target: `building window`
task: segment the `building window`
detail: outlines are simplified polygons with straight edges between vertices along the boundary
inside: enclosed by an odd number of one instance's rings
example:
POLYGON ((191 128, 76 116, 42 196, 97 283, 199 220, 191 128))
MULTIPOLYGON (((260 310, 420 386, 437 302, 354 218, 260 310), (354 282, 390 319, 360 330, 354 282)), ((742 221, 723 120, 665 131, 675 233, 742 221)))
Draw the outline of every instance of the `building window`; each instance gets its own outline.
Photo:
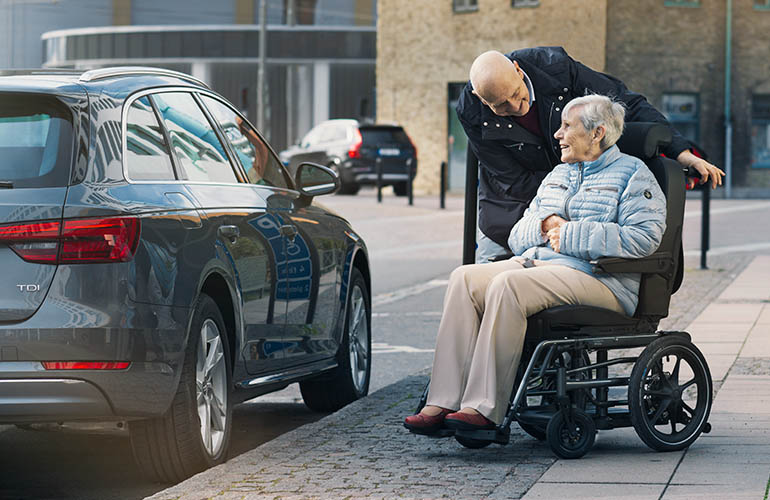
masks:
POLYGON ((700 7, 700 0, 664 0, 664 6, 681 7, 700 7))
POLYGON ((755 94, 752 98, 752 119, 751 134, 752 168, 770 168, 770 95, 759 95, 755 94))
POLYGON ((675 129, 687 139, 695 143, 699 143, 699 108, 698 95, 691 93, 665 93, 663 96, 663 113, 675 129))
POLYGON ((453 0, 453 8, 454 12, 468 12, 477 11, 478 7, 477 0, 453 0))
POLYGON ((515 8, 520 7, 535 7, 539 6, 539 0, 511 0, 511 6, 515 8))
POLYGON ((753 4, 755 9, 762 10, 770 10, 770 0, 754 0, 753 4))

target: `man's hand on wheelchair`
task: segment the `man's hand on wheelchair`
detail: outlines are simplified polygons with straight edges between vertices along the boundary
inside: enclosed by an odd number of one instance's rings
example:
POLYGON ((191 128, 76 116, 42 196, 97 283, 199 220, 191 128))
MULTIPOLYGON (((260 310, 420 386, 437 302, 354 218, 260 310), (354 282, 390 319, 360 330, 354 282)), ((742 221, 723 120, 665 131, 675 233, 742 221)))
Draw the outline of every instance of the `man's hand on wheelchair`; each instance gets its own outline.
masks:
POLYGON ((682 165, 691 167, 696 170, 701 176, 699 183, 704 184, 710 180, 711 182, 712 189, 715 189, 718 185, 722 185, 722 179, 726 173, 707 161, 697 156, 688 150, 686 150, 678 155, 677 160, 682 165))
POLYGON ((548 239, 551 247, 555 252, 559 253, 560 247, 560 232, 561 228, 567 221, 561 217, 555 214, 552 214, 542 221, 541 227, 542 231, 548 239))

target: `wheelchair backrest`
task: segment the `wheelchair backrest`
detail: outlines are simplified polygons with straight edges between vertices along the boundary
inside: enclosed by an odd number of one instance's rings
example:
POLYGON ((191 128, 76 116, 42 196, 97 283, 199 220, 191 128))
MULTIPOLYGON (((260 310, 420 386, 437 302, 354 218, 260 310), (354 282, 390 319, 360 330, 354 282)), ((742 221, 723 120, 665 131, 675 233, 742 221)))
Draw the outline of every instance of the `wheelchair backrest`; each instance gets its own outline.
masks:
POLYGON ((668 127, 655 123, 627 123, 622 137, 618 142, 619 149, 624 152, 642 159, 655 176, 667 200, 666 228, 660 245, 654 254, 664 259, 671 259, 670 269, 657 273, 643 274, 641 279, 638 304, 635 317, 640 318, 648 318, 655 321, 667 316, 671 296, 679 287, 682 281, 684 264, 682 245, 682 234, 685 200, 685 178, 682 166, 674 160, 659 155, 659 148, 671 142, 671 133, 668 127))

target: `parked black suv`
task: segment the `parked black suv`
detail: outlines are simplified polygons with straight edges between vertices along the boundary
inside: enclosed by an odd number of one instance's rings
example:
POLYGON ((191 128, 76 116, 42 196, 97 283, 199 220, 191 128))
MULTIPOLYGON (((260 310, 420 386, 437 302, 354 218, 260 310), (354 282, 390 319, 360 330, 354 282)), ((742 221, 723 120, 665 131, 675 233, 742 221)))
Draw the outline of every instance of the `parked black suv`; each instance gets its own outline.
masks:
POLYGON ((291 178, 269 145, 234 107, 204 84, 184 74, 152 68, 111 68, 82 72, 58 71, 0 72, 0 326, 0 423, 127 420, 135 458, 147 473, 163 481, 177 481, 224 460, 232 431, 232 404, 297 383, 309 408, 325 411, 337 409, 368 393, 371 360, 370 275, 365 244, 345 220, 315 203, 312 197, 333 192, 340 186, 337 175, 326 167, 303 163, 291 178))
POLYGON ((299 144, 279 153, 282 161, 292 173, 301 162, 310 161, 324 165, 338 172, 342 184, 339 193, 344 194, 356 194, 361 185, 375 185, 377 180, 376 165, 378 158, 382 166, 383 185, 392 185, 395 193, 400 196, 407 195, 407 181, 411 172, 412 179, 416 175, 417 163, 417 151, 410 138, 401 126, 393 124, 371 124, 348 119, 336 119, 323 122, 306 134, 299 144))

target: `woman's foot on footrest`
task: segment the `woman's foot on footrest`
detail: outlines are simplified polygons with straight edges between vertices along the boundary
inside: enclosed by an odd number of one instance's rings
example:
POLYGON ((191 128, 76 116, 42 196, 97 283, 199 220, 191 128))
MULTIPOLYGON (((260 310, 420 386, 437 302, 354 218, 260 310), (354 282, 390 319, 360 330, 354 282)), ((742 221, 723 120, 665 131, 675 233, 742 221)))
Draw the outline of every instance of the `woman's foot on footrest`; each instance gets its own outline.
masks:
POLYGON ((444 420, 445 426, 451 429, 464 431, 487 430, 491 430, 496 428, 496 424, 480 413, 475 413, 455 412, 446 416, 444 420))
POLYGON ((452 413, 454 410, 444 409, 442 407, 441 412, 434 416, 430 416, 422 413, 418 413, 407 417, 404 422, 404 427, 413 433, 425 435, 430 435, 435 433, 441 429, 443 425, 446 416, 452 413))

